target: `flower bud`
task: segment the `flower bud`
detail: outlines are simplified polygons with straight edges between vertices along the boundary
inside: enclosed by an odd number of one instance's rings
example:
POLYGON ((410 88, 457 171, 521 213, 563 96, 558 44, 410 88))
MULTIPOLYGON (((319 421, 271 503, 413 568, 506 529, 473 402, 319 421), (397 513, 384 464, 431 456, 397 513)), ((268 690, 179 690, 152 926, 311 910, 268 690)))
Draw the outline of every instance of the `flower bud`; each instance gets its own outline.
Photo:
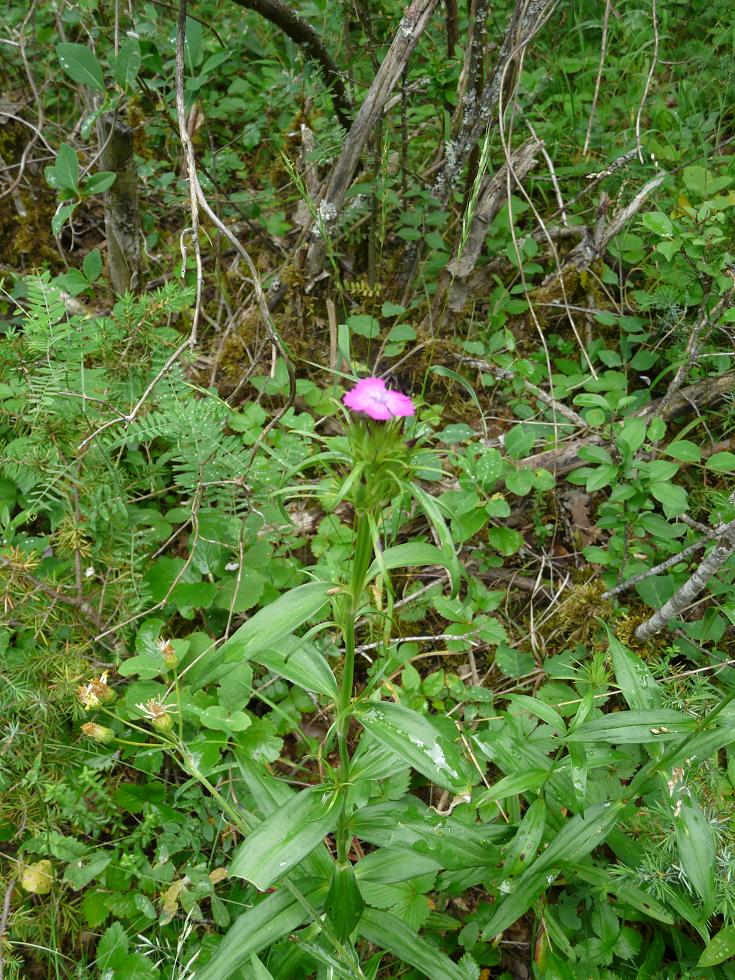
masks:
POLYGON ((85 723, 81 728, 83 734, 93 740, 102 744, 109 744, 114 738, 114 732, 108 727, 93 723, 85 723))

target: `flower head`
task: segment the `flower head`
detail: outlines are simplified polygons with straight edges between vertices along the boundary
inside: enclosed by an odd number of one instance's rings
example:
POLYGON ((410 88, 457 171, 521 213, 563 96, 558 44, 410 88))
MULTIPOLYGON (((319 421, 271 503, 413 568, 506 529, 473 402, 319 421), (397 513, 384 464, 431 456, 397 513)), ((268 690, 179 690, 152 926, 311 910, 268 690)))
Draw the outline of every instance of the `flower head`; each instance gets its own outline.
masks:
POLYGON ((167 733, 171 731, 173 727, 173 720, 171 716, 171 712, 176 712, 176 708, 172 706, 164 704, 156 699, 150 699, 146 702, 135 705, 144 715, 154 728, 163 733, 167 733))
POLYGON ((107 672, 104 672, 99 679, 93 679, 85 685, 80 686, 77 690, 77 697, 86 710, 89 710, 114 701, 116 697, 115 692, 109 686, 107 682, 107 672))
POLYGON ((343 402, 350 410, 366 415, 373 420, 382 421, 387 421, 395 418, 413 416, 416 410, 410 397, 401 393, 387 389, 383 379, 375 377, 369 377, 359 381, 352 389, 343 396, 343 402))

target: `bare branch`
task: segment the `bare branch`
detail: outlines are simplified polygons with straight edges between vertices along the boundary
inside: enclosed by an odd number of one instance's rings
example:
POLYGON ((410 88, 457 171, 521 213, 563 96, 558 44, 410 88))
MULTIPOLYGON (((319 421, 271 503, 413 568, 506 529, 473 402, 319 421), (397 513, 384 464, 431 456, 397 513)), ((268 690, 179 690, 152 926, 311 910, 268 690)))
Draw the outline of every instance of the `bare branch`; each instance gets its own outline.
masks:
POLYGON ((351 105, 344 86, 343 75, 329 54, 319 33, 289 6, 279 0, 233 0, 240 6, 256 12, 279 28, 292 40, 303 48, 309 58, 317 63, 321 68, 326 82, 332 91, 335 113, 340 123, 347 130, 351 125, 351 105))

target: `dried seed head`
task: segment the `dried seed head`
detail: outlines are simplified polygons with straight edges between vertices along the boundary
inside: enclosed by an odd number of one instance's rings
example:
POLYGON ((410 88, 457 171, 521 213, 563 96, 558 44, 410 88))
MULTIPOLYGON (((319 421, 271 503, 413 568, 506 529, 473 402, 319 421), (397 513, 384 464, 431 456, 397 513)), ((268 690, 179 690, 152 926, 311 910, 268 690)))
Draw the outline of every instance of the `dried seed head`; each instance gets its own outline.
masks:
POLYGON ((80 686, 77 690, 77 696, 82 705, 88 710, 99 707, 104 704, 108 704, 112 702, 116 699, 116 695, 113 689, 108 686, 107 679, 107 672, 105 672, 98 678, 93 679, 85 685, 80 686))
POLYGON ((157 731, 165 734, 171 731, 173 727, 173 719, 171 713, 177 710, 154 699, 150 699, 144 704, 138 704, 137 706, 157 731))

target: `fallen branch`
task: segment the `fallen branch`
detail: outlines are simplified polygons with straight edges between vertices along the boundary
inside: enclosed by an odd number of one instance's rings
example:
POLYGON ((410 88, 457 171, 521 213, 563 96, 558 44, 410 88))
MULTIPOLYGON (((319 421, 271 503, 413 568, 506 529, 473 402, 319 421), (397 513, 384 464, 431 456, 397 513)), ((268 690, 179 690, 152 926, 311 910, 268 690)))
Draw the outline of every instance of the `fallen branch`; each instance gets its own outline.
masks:
MULTIPOLYGON (((735 387, 735 370, 731 370, 717 377, 709 378, 680 390, 669 402, 664 413, 659 412, 662 399, 657 399, 638 413, 638 417, 649 420, 657 414, 665 420, 711 406, 733 391, 735 387)), ((563 475, 588 462, 579 458, 579 451, 585 447, 606 444, 606 440, 599 434, 592 434, 574 439, 561 447, 535 454, 524 461, 525 465, 536 468, 540 467, 551 470, 557 475, 563 475)))
POLYGON ((677 618, 686 609, 705 587, 710 578, 716 573, 735 551, 735 522, 730 522, 719 538, 715 546, 692 575, 656 613, 634 631, 635 638, 640 641, 644 641, 660 631, 672 620, 677 618))
POLYGON ((341 125, 347 130, 351 125, 351 105, 344 86, 343 75, 329 54, 319 33, 289 6, 279 0, 233 0, 237 5, 253 11, 281 29, 288 37, 303 48, 309 58, 321 67, 325 81, 332 91, 335 113, 341 125))
POLYGON ((659 573, 667 570, 705 547, 714 538, 718 538, 725 534, 735 531, 735 521, 715 528, 705 528, 705 536, 659 564, 636 575, 602 594, 601 599, 612 598, 633 587, 642 581, 659 573))

